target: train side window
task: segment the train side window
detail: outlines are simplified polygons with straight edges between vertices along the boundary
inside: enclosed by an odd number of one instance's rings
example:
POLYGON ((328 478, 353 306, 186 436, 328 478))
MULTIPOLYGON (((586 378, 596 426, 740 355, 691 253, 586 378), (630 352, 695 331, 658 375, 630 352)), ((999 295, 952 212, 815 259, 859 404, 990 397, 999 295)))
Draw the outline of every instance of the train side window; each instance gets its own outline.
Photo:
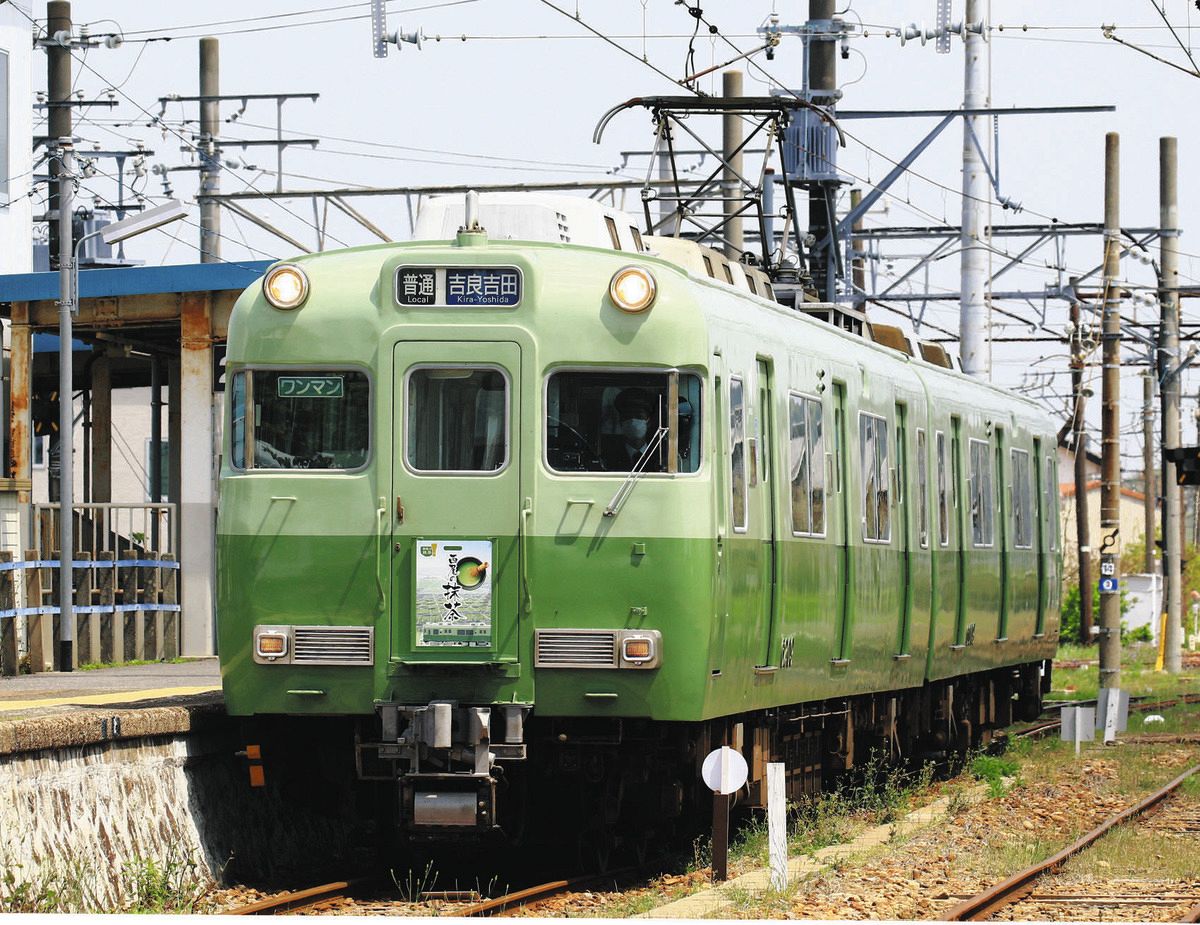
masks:
POLYGON ((735 532, 745 532, 747 528, 747 497, 745 416, 743 379, 739 377, 730 377, 730 441, 732 526, 735 532))
POLYGON ((918 428, 916 432, 916 461, 918 492, 918 536, 920 548, 929 548, 928 502, 928 465, 926 439, 926 433, 924 429, 918 428))
POLYGON ((944 431, 936 431, 935 436, 935 448, 937 468, 936 473, 937 483, 936 487, 938 502, 938 528, 939 544, 944 547, 949 545, 950 538, 949 501, 947 483, 946 445, 945 435, 944 431))
POLYGON ((1033 504, 1029 452, 1013 448, 1011 452, 1012 473, 1014 544, 1016 548, 1031 549, 1033 544, 1032 508, 1033 504))
POLYGON ((753 294, 758 295, 758 290, 754 279, 752 275, 747 274, 747 282, 750 290, 753 294))
POLYGON ((825 483, 823 413, 821 404, 818 400, 791 393, 789 399, 791 500, 793 535, 823 536, 825 532, 825 483))
POLYGON ((1057 547, 1057 537, 1059 525, 1055 492, 1057 487, 1057 478, 1054 456, 1046 456, 1045 461, 1045 476, 1044 483, 1045 509, 1047 522, 1046 529, 1049 551, 1055 551, 1057 547))
POLYGON ((734 280, 730 265, 727 263, 723 263, 722 268, 727 282, 732 285, 734 284, 734 280))
POLYGON ((808 432, 811 451, 810 458, 812 462, 811 485, 812 534, 817 535, 825 535, 825 462, 823 416, 823 408, 819 399, 808 399, 808 432))
POLYGON ((645 251, 644 245, 639 230, 634 226, 630 226, 629 229, 637 252, 642 253, 645 251))
POLYGON ((622 250, 618 230, 615 222, 613 218, 609 216, 605 216, 605 221, 610 237, 613 249, 618 251, 622 250))
POLYGON ((971 517, 972 521, 972 542, 975 547, 991 547, 994 541, 994 509, 992 485, 991 462, 988 442, 972 438, 969 442, 970 451, 969 472, 971 517))
POLYGON ((890 543, 890 473, 887 422, 884 418, 870 414, 860 413, 860 446, 863 486, 863 536, 866 541, 890 543))
POLYGON ((711 260, 707 254, 701 256, 707 273, 710 278, 715 278, 715 274, 713 268, 711 260))
POLYGON ((406 460, 412 469, 423 472, 495 472, 504 468, 508 459, 508 379, 501 370, 493 367, 439 367, 414 368, 408 375, 406 460))
POLYGON ((365 372, 346 369, 272 370, 241 371, 233 375, 231 401, 231 464, 238 469, 356 470, 366 466, 370 447, 370 383, 365 372))
POLYGON ((552 373, 546 381, 546 464, 555 472, 628 473, 641 461, 639 471, 693 473, 699 470, 701 442, 700 418, 702 381, 697 374, 598 369, 594 370, 565 370, 552 373), (669 414, 672 378, 678 376, 677 413, 674 423, 677 451, 674 466, 669 459, 672 429, 669 414))

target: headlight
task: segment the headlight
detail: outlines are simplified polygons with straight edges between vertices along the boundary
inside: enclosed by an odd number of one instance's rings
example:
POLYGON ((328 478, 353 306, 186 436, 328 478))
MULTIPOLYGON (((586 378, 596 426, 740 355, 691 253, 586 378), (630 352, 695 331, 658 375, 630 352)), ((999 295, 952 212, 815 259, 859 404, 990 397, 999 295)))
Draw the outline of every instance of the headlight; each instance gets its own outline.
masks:
POLYGON ((656 283, 653 276, 646 270, 640 267, 632 266, 620 269, 612 278, 609 289, 610 298, 617 307, 626 312, 635 313, 648 309, 654 302, 656 295, 656 283))
POLYGON ((297 266, 290 264, 282 264, 269 270, 263 281, 263 292, 269 303, 278 309, 289 310, 298 308, 306 300, 309 290, 309 282, 305 273, 297 266))

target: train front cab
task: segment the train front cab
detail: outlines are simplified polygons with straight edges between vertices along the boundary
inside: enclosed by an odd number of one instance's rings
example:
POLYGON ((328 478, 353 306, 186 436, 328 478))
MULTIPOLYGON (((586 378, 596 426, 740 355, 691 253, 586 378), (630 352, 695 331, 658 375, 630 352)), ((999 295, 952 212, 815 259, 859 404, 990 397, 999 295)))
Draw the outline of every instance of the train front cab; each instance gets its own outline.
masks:
MULTIPOLYGON (((359 747, 362 776, 399 782, 402 825, 426 833, 492 828, 521 810, 515 782, 529 790, 582 766, 577 743, 610 736, 627 720, 689 718, 703 690, 687 667, 705 660, 711 528, 703 457, 704 369, 661 360, 704 357, 703 330, 672 320, 670 292, 662 295, 655 312, 636 318, 605 302, 601 317, 579 315, 577 293, 531 300, 503 326, 476 324, 462 316, 417 329, 411 324, 393 328, 391 435, 379 477, 392 483, 383 522, 390 617, 386 686, 376 702, 382 736, 359 747)), ((608 254, 589 257, 604 292, 621 259, 608 254)), ((535 263, 524 268, 529 293, 548 268, 535 263)))

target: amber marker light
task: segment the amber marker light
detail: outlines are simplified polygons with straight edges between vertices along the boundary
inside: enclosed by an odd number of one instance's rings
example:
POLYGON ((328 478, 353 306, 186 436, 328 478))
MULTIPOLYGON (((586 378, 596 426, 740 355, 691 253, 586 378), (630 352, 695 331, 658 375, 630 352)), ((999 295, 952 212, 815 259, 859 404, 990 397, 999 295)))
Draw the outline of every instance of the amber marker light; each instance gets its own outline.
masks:
POLYGON ((263 280, 263 292, 269 303, 278 309, 291 310, 298 308, 306 299, 309 292, 309 282, 305 273, 297 266, 290 264, 282 264, 269 270, 263 280))
POLYGON ((623 640, 622 645, 622 656, 625 661, 636 663, 650 661, 654 656, 652 639, 645 637, 631 637, 623 640))
POLYGON ((262 658, 279 658, 287 653, 287 638, 285 634, 276 632, 263 632, 256 636, 255 643, 257 654, 262 658))
POLYGON ((610 297, 615 305, 624 312, 637 313, 646 310, 653 304, 656 296, 656 283, 653 276, 646 270, 640 267, 631 266, 620 269, 612 278, 609 288, 610 297))

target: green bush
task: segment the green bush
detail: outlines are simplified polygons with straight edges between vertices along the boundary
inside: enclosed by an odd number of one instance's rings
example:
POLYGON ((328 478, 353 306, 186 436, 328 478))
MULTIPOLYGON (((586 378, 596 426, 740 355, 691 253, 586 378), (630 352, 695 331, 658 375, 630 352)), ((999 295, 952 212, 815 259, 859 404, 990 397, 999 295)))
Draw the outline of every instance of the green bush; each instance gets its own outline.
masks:
MULTIPOLYGON (((1059 644, 1081 642, 1086 645, 1094 644, 1095 639, 1084 641, 1080 640, 1081 609, 1081 597, 1079 583, 1066 586, 1060 608, 1059 644)), ((1097 584, 1092 584, 1093 619, 1098 623, 1101 596, 1097 584)), ((1120 590, 1120 614, 1125 615, 1130 607, 1126 590, 1120 590)), ((1122 635, 1124 640, 1125 630, 1122 626, 1122 635)))

